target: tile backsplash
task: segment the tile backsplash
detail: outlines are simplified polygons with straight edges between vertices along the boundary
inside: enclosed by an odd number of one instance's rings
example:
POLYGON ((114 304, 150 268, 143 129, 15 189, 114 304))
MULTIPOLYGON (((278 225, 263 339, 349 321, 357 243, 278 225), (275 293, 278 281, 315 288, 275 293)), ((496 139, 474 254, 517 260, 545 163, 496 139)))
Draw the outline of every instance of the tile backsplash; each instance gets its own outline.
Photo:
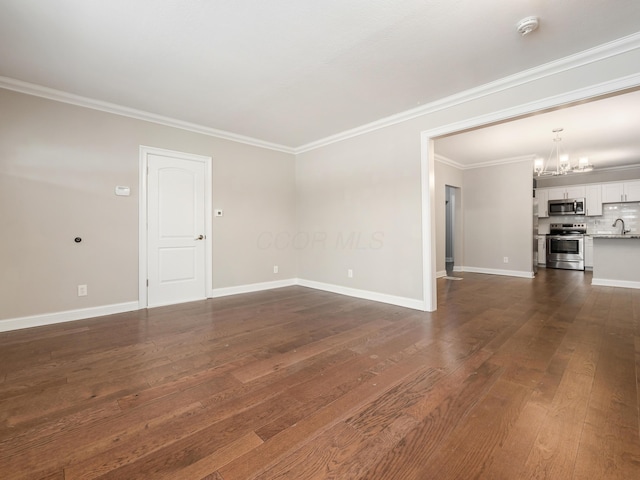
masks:
POLYGON ((617 218, 624 220, 626 229, 634 233, 640 233, 640 202, 629 202, 631 203, 603 204, 603 213, 602 217, 587 217, 589 222, 587 227, 592 226, 592 230, 588 229, 588 233, 621 233, 621 226, 619 221, 615 228, 612 225, 617 218))
POLYGON ((587 223, 587 234, 616 234, 621 233, 621 225, 619 221, 616 227, 611 226, 618 217, 625 221, 625 228, 635 234, 640 233, 640 202, 630 202, 626 203, 621 203, 603 204, 603 215, 595 217, 569 216, 556 216, 539 219, 539 223, 538 234, 544 234, 549 233, 549 223, 587 223))

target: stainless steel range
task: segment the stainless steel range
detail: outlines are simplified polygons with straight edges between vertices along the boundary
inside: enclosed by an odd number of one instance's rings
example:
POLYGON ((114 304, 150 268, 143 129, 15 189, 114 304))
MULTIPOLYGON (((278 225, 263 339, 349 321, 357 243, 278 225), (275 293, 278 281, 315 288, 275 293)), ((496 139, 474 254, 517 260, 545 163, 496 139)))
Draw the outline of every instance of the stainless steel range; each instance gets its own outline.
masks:
POLYGON ((576 270, 584 270, 584 237, 586 233, 586 224, 582 223, 552 223, 550 226, 550 232, 547 236, 547 251, 546 264, 547 268, 569 269, 576 270))

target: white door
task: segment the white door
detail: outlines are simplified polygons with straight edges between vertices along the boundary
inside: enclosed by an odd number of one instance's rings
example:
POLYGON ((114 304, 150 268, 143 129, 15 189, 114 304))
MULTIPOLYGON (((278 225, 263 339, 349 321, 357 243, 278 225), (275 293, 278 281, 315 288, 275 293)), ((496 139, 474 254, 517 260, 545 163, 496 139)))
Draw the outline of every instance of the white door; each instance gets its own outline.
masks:
POLYGON ((206 253, 206 180, 207 166, 205 162, 198 159, 187 158, 176 152, 164 152, 160 154, 146 152, 147 172, 147 306, 151 307, 204 299, 206 295, 207 282, 206 253))

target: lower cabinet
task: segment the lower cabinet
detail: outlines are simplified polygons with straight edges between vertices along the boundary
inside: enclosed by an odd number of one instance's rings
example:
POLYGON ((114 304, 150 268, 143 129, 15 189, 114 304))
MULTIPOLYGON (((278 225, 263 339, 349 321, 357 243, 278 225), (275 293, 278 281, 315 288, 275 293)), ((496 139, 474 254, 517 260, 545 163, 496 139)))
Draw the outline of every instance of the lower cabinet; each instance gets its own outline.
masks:
POLYGON ((538 264, 542 265, 546 265, 546 236, 539 236, 538 239, 538 264))
POLYGON ((585 268, 593 268, 593 237, 589 236, 585 236, 584 245, 584 258, 585 268))

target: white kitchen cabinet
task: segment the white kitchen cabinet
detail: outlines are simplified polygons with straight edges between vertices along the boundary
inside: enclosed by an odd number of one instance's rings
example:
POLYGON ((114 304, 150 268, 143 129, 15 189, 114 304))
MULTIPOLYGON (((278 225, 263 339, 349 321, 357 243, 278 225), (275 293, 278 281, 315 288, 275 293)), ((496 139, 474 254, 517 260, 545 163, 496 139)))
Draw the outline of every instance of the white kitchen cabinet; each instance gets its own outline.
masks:
POLYGON ((640 201, 640 181, 636 181, 632 182, 625 182, 624 185, 625 201, 629 202, 636 201, 640 201))
POLYGON ((579 198, 584 198, 586 195, 586 189, 585 185, 581 185, 577 186, 567 186, 566 189, 566 195, 568 196, 564 197, 568 199, 579 198))
POLYGON ((548 188, 547 190, 548 200, 560 200, 565 199, 566 190, 563 186, 558 188, 548 188))
POLYGON ((586 190, 584 185, 578 185, 576 186, 567 186, 551 188, 548 189, 548 200, 559 200, 579 198, 584 198, 586 194, 586 190))
POLYGON ((624 191, 622 183, 606 183, 602 185, 602 199, 603 203, 617 203, 623 201, 624 197, 624 191))
POLYGON ((544 218, 549 217, 548 210, 548 189, 536 189, 536 197, 538 204, 538 218, 544 218))
POLYGON ((632 181, 630 182, 619 182, 602 184, 602 203, 616 203, 625 202, 640 201, 640 181, 632 181))
POLYGON ((538 236, 538 264, 542 265, 546 265, 546 236, 538 236))
POLYGON ((603 214, 602 205, 602 184, 592 184, 590 185, 586 185, 586 216, 600 216, 603 214))
POLYGON ((584 247, 584 260, 585 268, 593 268, 593 237, 589 236, 585 236, 584 247))

